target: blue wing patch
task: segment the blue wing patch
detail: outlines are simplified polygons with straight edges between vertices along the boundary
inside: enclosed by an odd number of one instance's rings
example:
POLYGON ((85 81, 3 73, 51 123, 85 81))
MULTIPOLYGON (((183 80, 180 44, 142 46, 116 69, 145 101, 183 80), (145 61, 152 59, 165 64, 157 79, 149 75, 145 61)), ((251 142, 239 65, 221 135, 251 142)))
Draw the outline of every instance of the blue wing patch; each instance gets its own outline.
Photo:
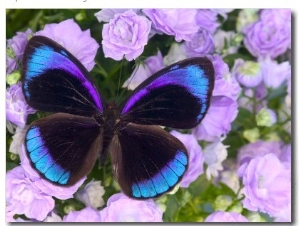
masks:
POLYGON ((45 177, 52 182, 58 182, 58 183, 63 185, 67 184, 68 180, 70 177, 70 172, 67 171, 60 166, 54 161, 49 152, 47 147, 45 147, 45 145, 41 135, 38 127, 31 127, 28 131, 26 137, 26 145, 30 160, 34 165, 37 170, 45 177))
POLYGON ((157 196, 167 191, 177 183, 180 179, 184 173, 188 164, 188 158, 186 154, 178 149, 174 158, 174 159, 170 160, 164 168, 160 170, 157 174, 148 180, 141 181, 132 185, 132 196, 136 198, 149 198, 157 196))
POLYGON ((121 107, 121 112, 124 119, 129 119, 133 122, 139 124, 145 124, 160 125, 182 129, 189 129, 198 125, 204 117, 208 109, 211 96, 214 85, 214 69, 210 60, 206 58, 193 58, 179 62, 160 71, 150 77, 137 87, 131 96, 125 101, 121 107))

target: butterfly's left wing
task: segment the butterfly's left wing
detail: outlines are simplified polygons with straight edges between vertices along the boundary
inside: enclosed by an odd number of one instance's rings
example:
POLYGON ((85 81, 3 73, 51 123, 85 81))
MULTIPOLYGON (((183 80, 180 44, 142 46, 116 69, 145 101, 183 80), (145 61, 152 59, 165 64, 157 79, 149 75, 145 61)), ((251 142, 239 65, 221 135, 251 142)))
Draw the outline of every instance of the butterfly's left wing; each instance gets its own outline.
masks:
POLYGON ((140 125, 132 123, 129 123, 118 131, 118 135, 114 137, 110 147, 111 158, 113 166, 115 178, 119 183, 123 191, 127 196, 138 199, 145 199, 157 197, 173 189, 181 179, 188 166, 188 157, 186 149, 182 143, 176 138, 165 131, 158 126, 150 125, 140 125))
POLYGON ((32 123, 27 131, 25 138, 26 153, 30 160, 32 167, 38 171, 41 176, 55 184, 68 186, 74 184, 91 171, 99 155, 99 151, 102 145, 102 127, 91 117, 78 116, 65 113, 57 113, 36 121, 32 123))
POLYGON ((174 64, 156 73, 140 84, 129 98, 121 106, 120 116, 123 121, 136 123, 138 124, 159 125, 182 129, 188 129, 197 126, 203 118, 208 110, 214 84, 214 68, 209 58, 199 57, 197 58, 190 58, 174 64))

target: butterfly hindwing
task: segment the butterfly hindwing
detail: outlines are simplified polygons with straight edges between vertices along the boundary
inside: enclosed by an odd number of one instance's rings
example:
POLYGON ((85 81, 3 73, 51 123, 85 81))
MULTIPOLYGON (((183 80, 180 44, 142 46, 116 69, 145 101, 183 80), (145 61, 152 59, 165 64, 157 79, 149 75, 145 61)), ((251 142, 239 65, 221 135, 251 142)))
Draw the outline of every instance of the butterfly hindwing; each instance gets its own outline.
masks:
POLYGON ((127 196, 138 199, 146 199, 156 197, 174 188, 181 179, 188 166, 188 157, 186 149, 180 141, 158 126, 150 125, 141 125, 130 123, 121 129, 120 129, 117 136, 115 136, 110 149, 112 162, 114 170, 114 174, 122 189, 122 190, 127 196))
POLYGON ((25 140, 26 151, 33 167, 39 172, 41 176, 56 184, 63 185, 72 185, 90 172, 99 154, 99 149, 101 148, 102 142, 100 134, 102 133, 101 127, 96 123, 94 119, 87 117, 71 115, 66 113, 58 113, 47 117, 43 118, 32 123, 26 133, 25 140))
POLYGON ((105 105, 94 83, 92 83, 89 73, 81 63, 70 53, 64 48, 55 42, 48 38, 43 36, 33 36, 29 41, 25 49, 23 60, 23 69, 22 73, 23 79, 23 93, 28 104, 35 109, 50 112, 62 112, 85 116, 91 116, 96 112, 102 112, 105 105))
POLYGON ((199 124, 208 110, 210 99, 214 85, 214 69, 210 60, 203 57, 198 57, 185 60, 174 64, 156 73, 139 85, 130 97, 125 101, 121 107, 121 117, 124 121, 133 122, 139 124, 161 125, 175 128, 186 129, 192 128, 199 124))

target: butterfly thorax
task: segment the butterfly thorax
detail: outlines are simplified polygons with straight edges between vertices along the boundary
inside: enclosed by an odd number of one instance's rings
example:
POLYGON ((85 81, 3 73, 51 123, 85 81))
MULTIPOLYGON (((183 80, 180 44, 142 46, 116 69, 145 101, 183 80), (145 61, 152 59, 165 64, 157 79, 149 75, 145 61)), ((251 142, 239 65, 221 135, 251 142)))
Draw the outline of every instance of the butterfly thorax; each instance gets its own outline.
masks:
POLYGON ((103 126, 103 143, 102 150, 100 153, 101 165, 104 165, 105 162, 107 157, 108 151, 109 146, 113 138, 121 127, 122 127, 120 118, 119 117, 119 113, 117 105, 114 102, 107 105, 107 109, 105 110, 103 114, 94 116, 94 117, 99 124, 103 126))

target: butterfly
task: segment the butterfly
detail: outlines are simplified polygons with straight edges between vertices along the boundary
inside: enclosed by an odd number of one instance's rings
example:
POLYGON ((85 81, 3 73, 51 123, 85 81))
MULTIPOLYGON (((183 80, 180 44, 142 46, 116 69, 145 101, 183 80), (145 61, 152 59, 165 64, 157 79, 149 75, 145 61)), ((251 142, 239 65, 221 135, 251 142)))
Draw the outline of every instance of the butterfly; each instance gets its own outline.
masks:
POLYGON ((64 186, 69 186, 73 185, 90 172, 98 158, 103 167, 109 153, 113 169, 113 176, 119 184, 124 194, 135 199, 145 199, 157 197, 173 189, 181 180, 188 167, 188 153, 182 142, 164 130, 160 126, 182 129, 189 129, 198 125, 204 117, 208 109, 214 85, 214 69, 210 60, 204 57, 193 58, 181 61, 165 68, 154 74, 139 85, 125 101, 118 106, 113 102, 108 104, 96 86, 86 68, 66 49, 54 41, 44 36, 33 36, 28 42, 23 56, 22 83, 22 88, 25 99, 29 106, 38 110, 54 113, 31 123, 25 135, 25 147, 32 166, 43 178, 57 185, 64 186))

